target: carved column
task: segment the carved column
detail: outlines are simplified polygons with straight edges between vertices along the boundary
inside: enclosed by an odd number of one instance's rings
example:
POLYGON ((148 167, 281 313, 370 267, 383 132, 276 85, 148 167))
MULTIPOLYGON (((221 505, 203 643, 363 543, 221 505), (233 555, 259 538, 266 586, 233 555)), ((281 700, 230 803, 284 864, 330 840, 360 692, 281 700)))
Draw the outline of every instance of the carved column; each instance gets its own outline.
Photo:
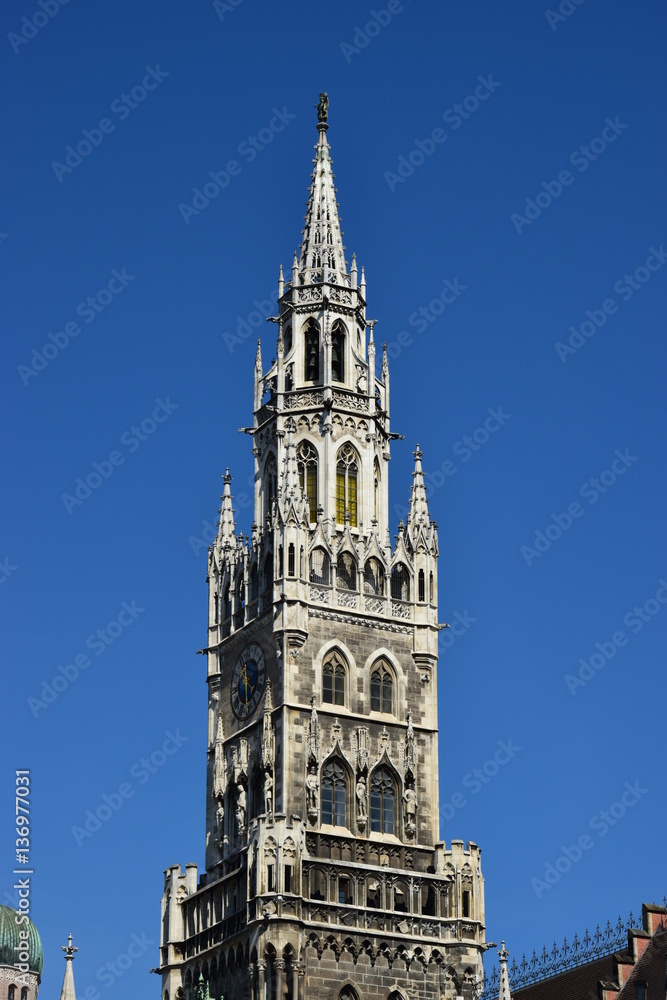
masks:
POLYGON ((297 984, 296 996, 291 999, 293 1000, 304 1000, 305 969, 304 964, 300 962, 295 962, 293 968, 294 978, 298 977, 297 984))
POLYGON ((261 960, 257 962, 257 996, 256 1000, 265 1000, 266 965, 266 962, 261 960))
POLYGON ((280 958, 275 960, 276 976, 276 1000, 284 1000, 285 967, 286 964, 284 959, 280 958))

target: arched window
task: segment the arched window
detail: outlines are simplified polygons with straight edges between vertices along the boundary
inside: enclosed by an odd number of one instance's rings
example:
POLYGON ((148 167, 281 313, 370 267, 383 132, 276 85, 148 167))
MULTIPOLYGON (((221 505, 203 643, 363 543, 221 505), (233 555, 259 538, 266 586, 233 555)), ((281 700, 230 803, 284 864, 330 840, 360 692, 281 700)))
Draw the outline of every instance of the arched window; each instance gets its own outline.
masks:
POLYGON ((357 508, 358 504, 357 487, 357 481, 359 466, 359 460, 355 450, 350 444, 345 444, 340 450, 337 457, 336 476, 336 519, 339 524, 344 524, 346 513, 349 517, 349 524, 353 527, 357 527, 357 508))
POLYGON ((383 660, 372 669, 370 689, 371 691, 371 710, 391 714, 393 711, 393 675, 387 667, 383 660))
POLYGON ((381 890, 379 882, 375 878, 371 878, 367 883, 366 898, 366 906, 372 908, 379 908, 381 904, 381 890))
POLYGON ((380 466, 377 457, 374 462, 374 517, 379 523, 380 517, 380 466))
MULTIPOLYGON (((24 986, 21 990, 21 1000, 27 1000, 28 996, 28 989, 24 986)), ((167 1000, 168 1000, 168 993, 167 995, 167 1000)))
POLYGON ((345 327, 341 321, 337 320, 334 324, 332 331, 331 341, 332 345, 332 381, 345 382, 345 327))
POLYGON ((291 543, 288 547, 288 572, 287 574, 290 578, 295 576, 295 546, 291 543))
POLYGON ((357 566, 353 556, 349 553, 342 553, 338 558, 336 567, 337 573, 337 588, 353 591, 357 591, 357 566))
POLYGON ((425 577, 424 570, 420 569, 418 573, 418 598, 419 602, 425 602, 425 577))
POLYGON ((272 557, 269 553, 264 561, 263 580, 263 592, 271 588, 273 583, 273 562, 272 557))
POLYGON ((321 791, 321 823, 337 826, 346 826, 346 812, 347 784, 345 770, 341 763, 335 758, 325 764, 322 774, 321 791))
POLYGON ((316 322, 312 319, 308 321, 305 333, 304 345, 305 353, 305 362, 304 373, 305 381, 311 381, 315 382, 319 380, 320 355, 319 334, 319 328, 316 322))
POLYGON ((403 881, 397 881, 394 886, 393 893, 393 909, 398 912, 409 912, 409 889, 407 883, 403 881))
POLYGON ((384 767, 380 767, 373 774, 371 784, 370 804, 371 822, 371 831, 389 834, 395 833, 395 807, 396 797, 394 781, 390 771, 384 767))
POLYGON ((421 913, 424 915, 435 916, 436 910, 436 901, 435 892, 433 886, 428 884, 421 887, 421 913))
POLYGON ((357 991, 349 985, 344 987, 341 991, 339 995, 339 1000, 359 1000, 359 997, 357 991))
POLYGON ((322 698, 324 703, 339 705, 345 705, 345 690, 346 670, 344 662, 334 651, 326 659, 322 668, 322 698))
POLYGON ((384 569, 381 563, 376 558, 371 558, 366 562, 364 570, 364 593, 369 595, 384 596, 384 569))
POLYGON ((430 603, 434 603, 434 581, 433 574, 434 573, 430 572, 429 577, 429 599, 430 603))
POLYGON ((283 337, 284 345, 284 357, 291 351, 292 347, 292 329, 291 325, 287 325, 284 331, 283 337))
POLYGON ((302 441, 299 445, 297 451, 297 460, 299 472, 299 479, 301 488, 307 494, 309 503, 309 518, 312 523, 317 521, 318 494, 317 453, 312 443, 306 441, 302 441))
POLYGON ((15 995, 16 989, 14 985, 10 985, 8 988, 8 1000, 15 1000, 15 995))
POLYGON ((310 561, 310 571, 309 578, 311 583, 322 585, 330 585, 330 562, 329 557, 325 550, 320 548, 315 548, 311 554, 310 561))
POLYGON ((410 600, 410 583, 408 569, 402 564, 398 564, 392 569, 391 578, 391 595, 393 599, 408 601, 410 600))
POLYGON ((252 567, 250 577, 250 593, 249 597, 250 601, 256 600, 259 596, 259 576, 257 564, 255 563, 252 567))
POLYGON ((245 582, 242 572, 237 579, 236 594, 236 610, 238 611, 244 608, 245 604, 245 582))
POLYGON ((266 502, 265 518, 270 518, 273 507, 273 502, 276 496, 277 486, 277 470, 276 459, 273 453, 269 453, 264 469, 265 498, 266 502))
POLYGON ((223 612, 222 616, 223 620, 228 619, 231 615, 231 607, 230 586, 228 583, 224 590, 223 603, 223 612))
POLYGON ((324 872, 318 868, 312 869, 311 880, 311 884, 310 899, 322 901, 327 898, 327 891, 326 878, 324 872))

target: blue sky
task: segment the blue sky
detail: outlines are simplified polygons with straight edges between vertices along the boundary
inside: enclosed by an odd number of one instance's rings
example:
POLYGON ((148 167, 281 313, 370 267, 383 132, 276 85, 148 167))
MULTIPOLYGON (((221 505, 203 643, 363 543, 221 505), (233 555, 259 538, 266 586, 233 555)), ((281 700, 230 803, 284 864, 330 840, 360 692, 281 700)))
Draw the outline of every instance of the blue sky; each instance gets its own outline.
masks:
POLYGON ((0 221, 3 286, 4 523, 0 599, 5 619, 1 855, 3 893, 12 887, 14 770, 31 768, 33 847, 32 909, 46 948, 43 994, 55 995, 64 971, 60 950, 70 930, 80 948, 74 971, 80 996, 139 997, 154 989, 163 868, 203 860, 206 689, 200 647, 206 642, 205 536, 216 519, 222 472, 231 467, 239 527, 249 530, 250 440, 235 429, 250 422, 256 329, 271 359, 273 328, 257 321, 298 244, 316 134, 314 104, 321 89, 329 91, 331 143, 347 252, 365 266, 377 340, 390 345, 393 427, 406 438, 393 446, 390 501, 397 523, 408 500, 413 447, 420 442, 440 532, 440 618, 459 627, 440 636, 441 835, 482 845, 489 935, 519 956, 664 896, 667 879, 660 834, 667 818, 663 761, 667 554, 664 535, 664 322, 667 228, 663 187, 664 3, 591 0, 547 8, 544 1, 361 4, 177 3, 66 3, 8 0, 1 15, 5 199, 0 221), (593 845, 547 889, 535 882, 584 836, 593 845), (74 832, 108 795, 118 806, 95 834, 78 842, 74 832), (72 677, 49 705, 36 705, 62 665, 72 677), (99 486, 72 502, 77 480, 97 470, 99 486), (494 763, 500 740, 514 749, 494 763))

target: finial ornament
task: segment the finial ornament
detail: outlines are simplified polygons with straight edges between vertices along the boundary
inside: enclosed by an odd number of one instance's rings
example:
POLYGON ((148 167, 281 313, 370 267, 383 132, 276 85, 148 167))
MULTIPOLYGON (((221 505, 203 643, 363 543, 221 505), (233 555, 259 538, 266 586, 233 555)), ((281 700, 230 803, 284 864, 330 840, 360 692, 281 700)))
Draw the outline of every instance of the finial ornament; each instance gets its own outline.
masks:
POLYGON ((61 950, 65 951, 65 956, 66 960, 73 960, 75 953, 80 949, 72 946, 72 941, 73 939, 71 933, 68 936, 68 946, 61 946, 61 950))
POLYGON ((315 105, 318 115, 318 123, 326 123, 328 119, 328 108, 329 102, 327 93, 325 92, 319 94, 319 102, 315 105))

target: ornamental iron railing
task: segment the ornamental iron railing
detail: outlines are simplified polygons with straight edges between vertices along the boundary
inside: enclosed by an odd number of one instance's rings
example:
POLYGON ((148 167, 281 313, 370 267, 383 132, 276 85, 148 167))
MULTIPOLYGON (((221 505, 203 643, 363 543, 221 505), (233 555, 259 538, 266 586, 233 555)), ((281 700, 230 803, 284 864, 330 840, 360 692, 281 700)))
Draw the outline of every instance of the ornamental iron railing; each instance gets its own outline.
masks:
MULTIPOLYGON (((544 945, 540 954, 534 950, 529 960, 524 953, 519 963, 514 958, 508 969, 510 982, 510 987, 512 992, 607 956, 627 948, 627 932, 637 926, 637 921, 631 911, 626 921, 619 917, 614 927, 609 920, 602 931, 598 923, 592 936, 587 929, 581 939, 576 932, 570 943, 565 937, 561 947, 554 942, 550 952, 544 945)), ((479 1000, 495 1000, 499 990, 499 970, 496 965, 488 977, 485 972, 483 985, 477 995, 479 1000)), ((667 908, 667 896, 663 900, 663 905, 667 908)))

